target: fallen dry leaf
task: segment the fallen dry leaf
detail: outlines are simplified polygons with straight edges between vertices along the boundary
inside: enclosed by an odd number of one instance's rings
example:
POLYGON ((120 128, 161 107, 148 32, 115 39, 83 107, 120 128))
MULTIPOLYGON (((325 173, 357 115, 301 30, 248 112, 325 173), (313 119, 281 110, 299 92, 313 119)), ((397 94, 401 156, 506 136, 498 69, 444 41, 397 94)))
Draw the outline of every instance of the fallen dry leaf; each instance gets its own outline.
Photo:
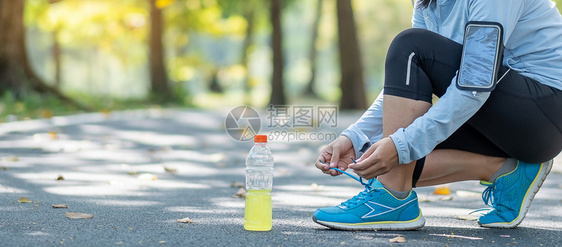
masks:
POLYGON ((240 188, 237 193, 232 196, 235 198, 241 198, 245 199, 246 197, 247 192, 246 191, 244 188, 240 188))
POLYGON ((53 204, 52 207, 55 208, 68 208, 68 205, 66 204, 53 204))
POLYGON ((150 174, 142 174, 137 177, 139 180, 146 181, 157 180, 157 176, 150 174))
POLYGON ((94 217, 94 215, 90 214, 82 213, 78 213, 66 212, 65 214, 67 218, 72 219, 90 219, 94 217))
POLYGON ((421 202, 432 202, 435 200, 429 197, 430 196, 420 194, 419 196, 418 194, 418 201, 421 202))
POLYGON ((473 221, 474 221, 478 220, 479 216, 475 215, 470 215, 471 214, 467 215, 456 215, 455 218, 460 220, 473 221))
POLYGON ((160 152, 164 152, 173 151, 173 149, 171 147, 167 146, 166 147, 154 148, 147 149, 149 150, 147 151, 151 153, 160 152))
POLYGON ((186 218, 180 219, 177 220, 178 223, 196 223, 189 218, 187 216, 186 218))
POLYGON ((106 117, 109 117, 111 115, 111 111, 107 109, 103 109, 99 111, 106 117))
POLYGON ((22 197, 17 201, 20 203, 32 203, 33 201, 26 198, 26 197, 22 197))
POLYGON ((214 153, 216 154, 211 154, 207 156, 211 162, 216 163, 224 161, 226 158, 227 157, 226 154, 222 153, 214 153))
POLYGON ((53 112, 51 110, 47 109, 41 109, 40 112, 41 117, 44 118, 52 118, 53 114, 53 112))
POLYGON ((233 181, 231 185, 231 187, 236 188, 243 188, 245 187, 245 183, 241 182, 233 181))
POLYGON ((324 190, 325 186, 316 184, 317 183, 315 183, 311 184, 311 186, 312 190, 316 191, 320 191, 324 190))
POLYGON ((48 134, 49 138, 52 139, 58 139, 58 135, 57 132, 53 131, 49 131, 48 134))
POLYGON ((58 176, 56 180, 65 180, 63 176, 61 175, 62 176, 58 176))
POLYGON ((483 240, 483 238, 479 237, 473 237, 465 236, 450 234, 451 235, 443 234, 428 234, 432 236, 437 236, 453 238, 469 239, 472 240, 483 240))
POLYGON ((405 243, 406 241, 406 240, 403 236, 400 236, 390 239, 389 240, 390 243, 405 243))
POLYGON ((439 187, 435 188, 435 189, 433 193, 437 195, 450 195, 450 191, 448 187, 444 186, 443 187, 439 187))
POLYGON ((164 170, 169 173, 173 174, 177 173, 177 168, 168 166, 164 166, 164 170))
POLYGON ((439 200, 444 201, 450 201, 454 198, 451 196, 443 196, 439 198, 439 200))
POLYGON ((17 162, 19 160, 18 156, 14 155, 13 156, 9 156, 3 157, 2 156, 1 161, 6 162, 17 162))

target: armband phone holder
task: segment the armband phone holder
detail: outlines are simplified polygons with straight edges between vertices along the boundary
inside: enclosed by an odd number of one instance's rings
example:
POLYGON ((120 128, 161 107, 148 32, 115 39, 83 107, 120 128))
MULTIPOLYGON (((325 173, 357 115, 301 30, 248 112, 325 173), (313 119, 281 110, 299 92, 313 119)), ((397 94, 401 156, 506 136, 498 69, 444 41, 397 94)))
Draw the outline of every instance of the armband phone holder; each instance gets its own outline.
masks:
POLYGON ((457 87, 462 90, 477 92, 489 92, 494 89, 498 81, 499 70, 501 66, 503 57, 503 28, 501 24, 496 22, 491 22, 471 21, 466 24, 465 29, 462 53, 459 73, 457 79, 457 87))

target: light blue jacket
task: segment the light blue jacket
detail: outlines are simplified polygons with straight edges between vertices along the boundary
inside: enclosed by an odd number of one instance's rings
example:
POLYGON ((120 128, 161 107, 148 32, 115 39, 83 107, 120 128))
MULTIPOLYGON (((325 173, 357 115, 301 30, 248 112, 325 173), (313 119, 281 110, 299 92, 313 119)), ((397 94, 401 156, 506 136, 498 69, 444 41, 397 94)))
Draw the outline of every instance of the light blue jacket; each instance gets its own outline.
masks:
MULTIPOLYGON (((562 90, 562 18, 554 3, 549 0, 434 0, 427 9, 414 8, 413 27, 427 29, 440 34, 462 44, 465 23, 469 21, 490 21, 502 23, 504 29, 504 43, 505 47, 503 65, 543 84, 562 90)), ((430 153, 438 144, 446 139, 471 117, 475 114, 488 98, 489 93, 479 93, 473 96, 472 92, 458 90, 453 82, 446 92, 430 109, 427 113, 415 120, 410 126, 400 129, 390 136, 393 141, 398 152, 399 164, 405 164, 421 158, 430 153)), ((382 138, 382 91, 375 101, 357 122, 348 127, 342 134, 350 138, 355 149, 357 158, 373 143, 382 138)), ((457 81, 455 76, 451 82, 457 81)))

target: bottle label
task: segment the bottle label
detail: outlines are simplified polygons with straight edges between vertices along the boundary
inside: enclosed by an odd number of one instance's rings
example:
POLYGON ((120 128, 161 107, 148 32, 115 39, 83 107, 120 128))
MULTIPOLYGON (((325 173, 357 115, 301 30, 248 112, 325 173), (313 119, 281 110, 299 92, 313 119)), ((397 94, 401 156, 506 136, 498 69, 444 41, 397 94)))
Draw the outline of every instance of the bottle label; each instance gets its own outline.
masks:
POLYGON ((261 190, 272 189, 273 180, 272 169, 270 168, 255 168, 251 169, 249 167, 246 171, 246 190, 261 190))

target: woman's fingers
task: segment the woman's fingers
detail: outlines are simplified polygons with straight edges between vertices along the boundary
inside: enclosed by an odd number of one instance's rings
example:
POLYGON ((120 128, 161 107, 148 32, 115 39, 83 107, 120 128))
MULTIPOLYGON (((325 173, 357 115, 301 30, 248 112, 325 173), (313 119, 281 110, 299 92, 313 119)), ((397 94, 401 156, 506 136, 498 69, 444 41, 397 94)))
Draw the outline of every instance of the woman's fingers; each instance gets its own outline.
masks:
POLYGON ((368 150, 369 156, 365 158, 360 159, 356 164, 352 164, 348 167, 353 169, 355 173, 362 177, 366 179, 370 179, 388 172, 397 164, 397 155, 395 149, 394 144, 391 139, 386 138, 376 143, 368 150))
POLYGON ((323 172, 323 173, 328 174, 335 176, 341 175, 341 173, 334 169, 329 168, 337 168, 344 171, 348 169, 348 165, 353 161, 349 158, 355 156, 355 151, 351 142, 348 138, 344 136, 340 136, 326 147, 322 149, 318 158, 315 163, 315 166, 323 172))
POLYGON ((323 172, 323 173, 328 174, 330 173, 329 165, 325 162, 331 159, 331 155, 325 149, 321 151, 321 153, 317 159, 315 163, 315 166, 323 172))
MULTIPOLYGON (((335 145, 332 151, 332 155, 330 161, 329 167, 332 168, 337 168, 337 166, 340 160, 340 153, 339 146, 335 145)), ((330 170, 332 176, 336 176, 340 174, 338 171, 332 169, 331 172, 330 170)))

